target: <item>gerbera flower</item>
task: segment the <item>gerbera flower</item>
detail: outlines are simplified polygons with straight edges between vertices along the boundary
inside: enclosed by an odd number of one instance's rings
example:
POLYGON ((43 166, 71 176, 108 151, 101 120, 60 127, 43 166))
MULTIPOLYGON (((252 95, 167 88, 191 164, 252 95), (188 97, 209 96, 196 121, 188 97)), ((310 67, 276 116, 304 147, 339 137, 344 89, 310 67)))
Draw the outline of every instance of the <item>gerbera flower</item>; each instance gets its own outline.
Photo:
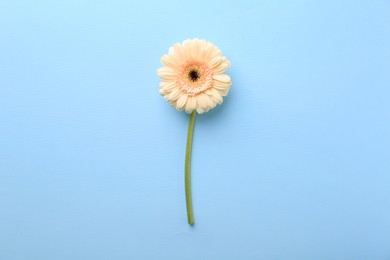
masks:
POLYGON ((224 73, 230 66, 230 62, 222 55, 220 50, 213 44, 204 40, 193 39, 191 40, 186 40, 182 43, 175 43, 169 50, 169 54, 162 56, 161 61, 164 67, 158 69, 158 75, 161 79, 160 88, 160 94, 168 101, 171 106, 180 111, 185 110, 188 114, 196 110, 200 114, 208 111, 223 102, 223 97, 228 94, 231 83, 230 77, 224 73))
POLYGON ((175 43, 169 50, 169 54, 162 56, 161 61, 164 67, 158 69, 158 74, 161 79, 160 88, 160 94, 168 101, 170 105, 180 111, 185 110, 190 116, 188 129, 185 159, 185 188, 188 222, 191 226, 194 222, 192 210, 192 206, 190 180, 190 161, 192 145, 192 138, 196 112, 200 114, 208 111, 223 102, 223 97, 228 94, 231 83, 230 77, 224 73, 230 66, 230 62, 223 56, 218 48, 208 41, 196 39, 186 40, 182 43, 175 43))

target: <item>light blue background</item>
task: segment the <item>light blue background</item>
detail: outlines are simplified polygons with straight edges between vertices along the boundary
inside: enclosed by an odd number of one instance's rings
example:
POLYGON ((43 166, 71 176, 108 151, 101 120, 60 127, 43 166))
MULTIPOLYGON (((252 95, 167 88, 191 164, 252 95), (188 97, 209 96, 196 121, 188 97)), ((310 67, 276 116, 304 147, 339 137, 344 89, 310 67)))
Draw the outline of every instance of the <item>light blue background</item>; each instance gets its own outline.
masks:
POLYGON ((160 1, 2 1, 0 7, 0 260, 196 259, 340 259, 363 260, 390 259, 390 2, 385 0, 361 1, 160 1), (229 72, 233 81, 231 92, 222 105, 210 112, 197 118, 194 137, 192 179, 195 226, 187 226, 183 177, 185 142, 189 115, 174 110, 159 96, 156 70, 160 65, 159 59, 173 43, 192 37, 204 38, 219 46, 233 64, 229 72))

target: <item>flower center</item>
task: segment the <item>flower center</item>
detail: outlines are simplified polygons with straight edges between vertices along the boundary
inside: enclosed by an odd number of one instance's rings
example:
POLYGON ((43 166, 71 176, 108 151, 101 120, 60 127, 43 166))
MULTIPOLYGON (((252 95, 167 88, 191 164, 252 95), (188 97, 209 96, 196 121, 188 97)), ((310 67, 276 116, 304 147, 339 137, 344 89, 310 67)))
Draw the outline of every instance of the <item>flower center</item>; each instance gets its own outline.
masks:
POLYGON ((190 96, 194 96, 212 87, 212 71, 206 63, 195 61, 190 61, 185 64, 179 68, 178 73, 177 83, 181 90, 186 93, 190 96))
POLYGON ((198 80, 199 76, 198 71, 194 70, 191 70, 188 75, 190 79, 194 82, 198 80))

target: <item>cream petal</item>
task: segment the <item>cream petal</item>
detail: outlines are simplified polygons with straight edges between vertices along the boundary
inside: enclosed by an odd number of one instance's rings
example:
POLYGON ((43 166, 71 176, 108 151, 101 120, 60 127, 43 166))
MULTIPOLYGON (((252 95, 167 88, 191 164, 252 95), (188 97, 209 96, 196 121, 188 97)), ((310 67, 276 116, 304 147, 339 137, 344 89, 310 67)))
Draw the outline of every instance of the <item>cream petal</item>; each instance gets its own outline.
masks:
POLYGON ((175 88, 177 89, 174 89, 167 95, 164 97, 169 101, 175 101, 180 97, 181 91, 179 88, 175 88))
POLYGON ((178 55, 177 54, 175 51, 175 49, 173 47, 173 46, 169 48, 168 55, 171 56, 175 56, 177 58, 178 55))
POLYGON ((199 39, 198 38, 194 38, 192 42, 192 46, 191 50, 192 58, 193 58, 197 60, 201 59, 200 58, 201 50, 201 43, 199 39))
POLYGON ((213 88, 209 88, 211 89, 208 89, 205 93, 211 97, 215 103, 220 104, 222 104, 223 100, 223 99, 219 91, 213 88))
POLYGON ((177 52, 173 46, 169 48, 169 52, 168 56, 174 61, 176 65, 179 65, 185 62, 185 61, 177 52))
POLYGON ((207 97, 207 99, 206 99, 208 103, 208 108, 210 109, 215 107, 217 103, 215 102, 213 98, 205 94, 207 97))
POLYGON ((214 73, 217 74, 223 74, 228 68, 229 70, 230 64, 230 62, 225 58, 224 57, 224 61, 219 64, 219 65, 214 68, 214 73))
POLYGON ((178 99, 176 104, 176 108, 179 110, 183 110, 183 109, 185 106, 188 96, 186 93, 182 93, 178 99))
POLYGON ((175 86, 171 87, 173 86, 167 86, 169 87, 161 88, 160 89, 160 94, 164 96, 167 95, 168 95, 176 89, 178 88, 175 86))
POLYGON ((162 67, 157 70, 157 73, 160 78, 164 80, 174 80, 177 76, 177 72, 172 69, 168 67, 162 67))
POLYGON ((207 98, 207 96, 203 93, 201 93, 196 96, 196 97, 198 105, 204 108, 206 108, 208 103, 207 98))
POLYGON ((194 97, 190 96, 188 96, 184 107, 186 113, 192 113, 196 108, 196 101, 194 97))
POLYGON ((200 61, 204 61, 205 51, 206 51, 207 43, 205 40, 199 40, 199 59, 200 61))
POLYGON ((217 53, 218 49, 212 44, 208 42, 207 41, 203 55, 203 61, 206 62, 210 61, 212 58, 216 56, 215 53, 217 53))
POLYGON ((197 104, 196 109, 199 114, 200 114, 204 113, 207 108, 207 102, 202 94, 202 93, 200 94, 195 96, 197 104))
POLYGON ((209 110, 215 108, 217 104, 216 102, 212 102, 209 108, 209 110))
POLYGON ((165 90, 166 91, 170 92, 171 91, 175 88, 177 88, 176 83, 175 81, 162 81, 164 82, 160 82, 160 88, 165 90))
POLYGON ((229 76, 226 74, 214 74, 213 76, 214 82, 214 86, 229 86, 231 85, 231 81, 230 76, 229 76))
POLYGON ((169 93, 165 90, 160 88, 159 92, 161 96, 164 96, 168 94, 169 93))
POLYGON ((180 62, 183 63, 186 61, 187 57, 186 53, 182 44, 178 43, 175 43, 172 48, 173 48, 173 50, 178 59, 180 59, 180 62))
POLYGON ((208 58, 210 51, 211 47, 206 43, 203 48, 203 50, 200 58, 202 62, 203 61, 207 61, 208 59, 208 58))
POLYGON ((178 63, 175 57, 170 55, 163 55, 161 59, 160 60, 162 64, 175 70, 179 64, 178 63))
POLYGON ((213 88, 220 92, 222 96, 226 96, 229 91, 231 83, 232 82, 226 82, 215 80, 213 82, 213 88))
POLYGON ((202 114, 202 113, 206 112, 204 109, 198 106, 196 109, 196 110, 198 114, 202 114))
POLYGON ((217 89, 217 90, 220 94, 222 96, 227 96, 228 93, 230 89, 230 87, 226 87, 225 89, 217 89))
POLYGON ((214 107, 215 107, 216 103, 206 94, 204 93, 200 93, 200 94, 196 96, 197 104, 198 104, 197 111, 200 114, 206 112, 210 109, 214 107))
POLYGON ((210 60, 215 58, 216 57, 221 57, 222 55, 220 50, 219 49, 219 48, 214 45, 210 43, 212 46, 210 50, 209 56, 208 59, 210 60))
POLYGON ((229 88, 229 85, 219 84, 218 82, 214 81, 214 83, 213 88, 217 90, 225 90, 229 88))
POLYGON ((188 39, 188 40, 183 41, 183 44, 182 42, 183 49, 186 55, 187 59, 192 59, 192 40, 188 39))
POLYGON ((209 62, 209 66, 213 69, 220 65, 224 60, 223 57, 219 56, 215 57, 211 60, 209 62))

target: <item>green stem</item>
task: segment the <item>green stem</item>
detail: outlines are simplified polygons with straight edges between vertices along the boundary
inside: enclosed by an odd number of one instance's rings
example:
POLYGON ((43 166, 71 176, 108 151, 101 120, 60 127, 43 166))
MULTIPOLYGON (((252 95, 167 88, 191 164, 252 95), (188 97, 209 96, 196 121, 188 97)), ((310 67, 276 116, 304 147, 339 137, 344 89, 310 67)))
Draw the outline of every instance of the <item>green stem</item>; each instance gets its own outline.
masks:
POLYGON ((186 204, 187 210, 188 224, 192 225, 194 222, 192 208, 191 190, 190 177, 190 164, 192 145, 193 131, 195 119, 196 111, 193 111, 190 116, 190 118, 188 127, 187 142, 186 146, 185 163, 185 184, 186 204))

